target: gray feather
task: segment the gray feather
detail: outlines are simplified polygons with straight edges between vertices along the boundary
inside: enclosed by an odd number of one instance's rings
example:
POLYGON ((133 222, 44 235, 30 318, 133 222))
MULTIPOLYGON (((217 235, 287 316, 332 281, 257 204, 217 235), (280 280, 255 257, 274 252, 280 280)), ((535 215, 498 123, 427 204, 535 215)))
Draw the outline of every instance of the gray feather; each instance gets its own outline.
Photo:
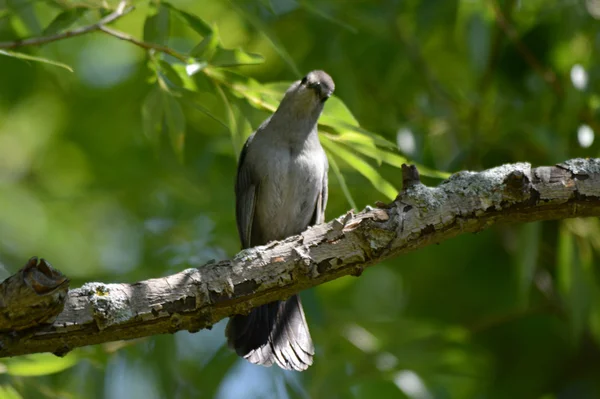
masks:
MULTIPOLYGON (((261 125, 245 144, 240 156, 235 190, 236 196, 236 220, 242 246, 246 248, 264 244, 300 233, 312 224, 323 223, 328 194, 327 183, 328 164, 326 155, 318 139, 317 124, 324 102, 334 90, 333 82, 329 76, 321 71, 313 71, 301 82, 296 82, 290 87, 276 112, 261 125)), ((256 364, 269 366, 275 363, 281 368, 302 371, 313 363, 314 348, 299 297, 295 295, 285 301, 277 301, 254 309, 247 315, 236 315, 230 319, 226 332, 229 344, 235 349, 237 354, 256 364)))

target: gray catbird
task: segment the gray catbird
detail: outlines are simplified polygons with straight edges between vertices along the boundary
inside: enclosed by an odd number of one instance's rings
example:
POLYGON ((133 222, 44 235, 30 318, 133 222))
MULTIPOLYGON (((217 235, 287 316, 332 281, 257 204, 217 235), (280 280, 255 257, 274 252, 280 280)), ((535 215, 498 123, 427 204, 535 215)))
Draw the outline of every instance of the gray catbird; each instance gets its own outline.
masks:
MULTIPOLYGON (((301 80, 293 83, 287 91, 276 112, 269 118, 248 138, 240 155, 235 188, 237 226, 243 248, 253 247, 301 233, 309 226, 323 222, 328 192, 328 160, 317 135, 317 121, 323 109, 324 104, 334 91, 334 82, 328 74, 322 71, 312 71, 301 80)), ((229 344, 238 354, 252 363, 270 367, 275 362, 280 368, 302 371, 313 363, 314 348, 299 297, 295 295, 287 300, 270 303, 254 309, 247 315, 235 315, 229 321, 226 332, 229 344)))

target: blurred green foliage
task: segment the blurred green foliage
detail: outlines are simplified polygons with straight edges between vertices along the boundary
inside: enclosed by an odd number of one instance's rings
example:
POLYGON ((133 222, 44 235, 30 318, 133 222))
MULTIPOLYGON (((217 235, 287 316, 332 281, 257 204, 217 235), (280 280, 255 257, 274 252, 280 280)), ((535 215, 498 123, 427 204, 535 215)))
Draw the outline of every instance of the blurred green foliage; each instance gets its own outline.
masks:
MULTIPOLYGON (((399 166, 408 159, 418 164, 428 184, 437 184, 444 171, 485 168, 520 160, 543 166, 579 156, 598 157, 594 134, 600 127, 600 0, 256 0, 136 1, 134 10, 108 26, 152 47, 168 46, 171 56, 98 31, 39 46, 9 48, 5 42, 52 35, 93 24, 116 9, 116 0, 0 0, 0 265, 6 277, 33 255, 43 256, 78 285, 86 281, 133 281, 164 275, 236 254, 240 246, 235 228, 233 186, 237 155, 246 137, 273 111, 288 83, 313 69, 324 69, 336 80, 336 96, 328 103, 320 124, 321 140, 331 159, 329 218, 395 196, 401 180, 399 166)), ((253 366, 238 359, 224 345, 223 322, 210 330, 81 348, 61 359, 45 354, 0 361, 0 398, 254 398, 594 398, 600 397, 600 223, 595 219, 504 226, 460 238, 375 266, 359 278, 345 277, 302 293, 317 352, 314 366, 301 375, 253 366)))

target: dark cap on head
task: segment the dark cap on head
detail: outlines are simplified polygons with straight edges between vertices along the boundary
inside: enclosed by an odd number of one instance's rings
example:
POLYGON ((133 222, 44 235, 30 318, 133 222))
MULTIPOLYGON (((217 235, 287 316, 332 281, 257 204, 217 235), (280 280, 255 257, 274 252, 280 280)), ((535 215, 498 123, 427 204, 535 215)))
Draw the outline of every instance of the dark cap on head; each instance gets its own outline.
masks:
POLYGON ((310 71, 301 81, 301 85, 305 85, 309 88, 314 90, 322 101, 326 100, 334 93, 335 85, 331 77, 325 72, 321 70, 310 71))

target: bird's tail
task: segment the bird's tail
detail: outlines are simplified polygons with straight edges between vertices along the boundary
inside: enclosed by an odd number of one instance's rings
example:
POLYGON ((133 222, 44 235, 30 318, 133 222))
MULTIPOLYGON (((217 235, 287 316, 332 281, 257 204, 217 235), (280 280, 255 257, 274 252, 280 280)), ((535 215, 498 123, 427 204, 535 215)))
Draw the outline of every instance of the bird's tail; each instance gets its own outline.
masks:
POLYGON ((278 301, 267 304, 254 309, 247 316, 237 315, 230 318, 226 331, 229 346, 235 349, 236 353, 252 363, 269 367, 274 363, 284 369, 301 371, 306 369, 313 363, 314 348, 299 296, 295 295, 285 301, 278 301))

